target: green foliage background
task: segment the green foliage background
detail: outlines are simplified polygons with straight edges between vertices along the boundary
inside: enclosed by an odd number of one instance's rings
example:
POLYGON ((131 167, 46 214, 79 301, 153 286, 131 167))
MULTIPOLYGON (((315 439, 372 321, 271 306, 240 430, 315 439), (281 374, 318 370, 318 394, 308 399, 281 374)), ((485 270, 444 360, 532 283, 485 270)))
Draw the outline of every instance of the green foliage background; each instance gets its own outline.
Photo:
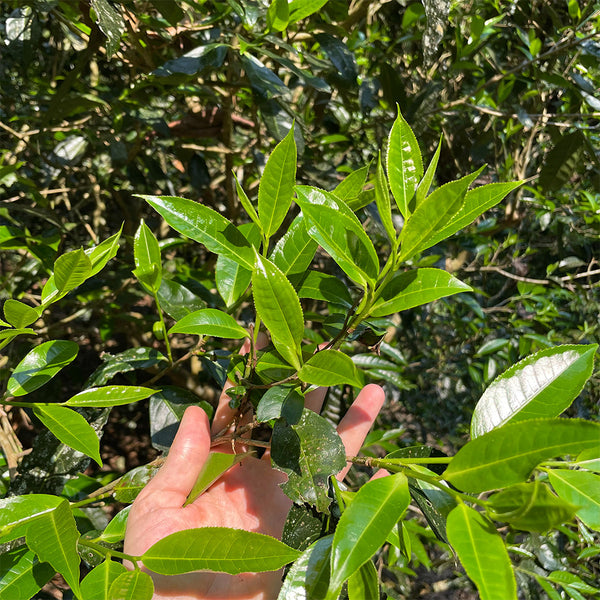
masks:
MULTIPOLYGON (((44 390, 63 400, 82 388, 86 377, 102 364, 101 352, 117 353, 139 346, 163 350, 157 318, 145 290, 132 278, 134 237, 142 218, 159 239, 166 279, 184 286, 196 307, 226 308, 214 281, 215 257, 194 244, 182 244, 137 194, 174 195, 198 200, 240 225, 244 217, 235 179, 254 198, 267 156, 294 124, 299 182, 332 191, 348 173, 370 161, 369 183, 374 183, 376 159, 399 109, 414 131, 427 164, 442 138, 436 186, 457 179, 487 165, 475 184, 525 179, 525 184, 473 226, 415 257, 412 267, 444 267, 476 290, 403 312, 368 332, 373 339, 345 348, 373 380, 385 382, 389 400, 375 438, 402 424, 404 443, 434 443, 449 449, 462 445, 476 400, 497 375, 528 354, 559 344, 599 343, 600 164, 599 160, 600 14, 599 3, 499 1, 291 2, 285 19, 276 11, 281 2, 126 1, 114 5, 107 1, 7 0, 0 9, 0 300, 17 299, 34 306, 40 303, 41 286, 60 254, 103 241, 123 227, 127 251, 42 317, 39 342, 60 338, 79 342, 80 354, 70 380, 52 380, 44 390), (385 332, 380 358, 367 351, 385 332), (304 15, 302 5, 320 5, 304 15)), ((209 402, 217 386, 210 371, 187 359, 172 376, 209 402)), ((385 226, 367 193, 360 215, 379 254, 390 251, 385 226)), ((599 378, 595 372, 570 411, 570 415, 598 421, 599 378)), ((547 572, 574 559, 577 542, 565 535, 549 541, 556 550, 543 566, 547 572)), ((31 343, 20 337, 2 351, 0 371, 3 386, 31 343)), ((11 482, 9 461, 4 460, 4 491, 40 486, 33 475, 11 482)), ((409 593, 409 567, 391 568, 392 593, 409 593)), ((320 322, 318 301, 304 306, 321 336, 335 324, 320 322)), ((522 549, 541 561, 543 540, 530 537, 522 549)), ((328 256, 320 254, 320 268, 338 276, 342 273, 328 256)), ((350 397, 330 402, 331 413, 342 412, 350 397)), ((530 598, 540 597, 538 589, 520 581, 530 598)), ((142 384, 148 378, 132 374, 124 383, 142 384)), ((593 563, 583 575, 592 581, 598 567, 593 563)), ((53 480, 44 480, 44 492, 55 493, 53 480)), ((108 413, 95 417, 100 428, 108 413)))

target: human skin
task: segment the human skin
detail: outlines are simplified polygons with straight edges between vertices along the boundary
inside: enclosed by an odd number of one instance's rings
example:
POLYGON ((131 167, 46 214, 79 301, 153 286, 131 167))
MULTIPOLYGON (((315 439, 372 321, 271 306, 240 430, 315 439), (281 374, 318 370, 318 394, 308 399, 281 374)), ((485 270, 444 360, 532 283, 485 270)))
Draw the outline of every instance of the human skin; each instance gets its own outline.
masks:
MULTIPOLYGON (((124 548, 125 554, 140 556, 157 541, 172 533, 193 528, 221 526, 262 533, 281 539, 285 521, 292 503, 278 485, 286 480, 285 474, 272 468, 268 451, 261 459, 248 457, 230 469, 214 484, 189 505, 184 504, 209 454, 211 441, 211 430, 206 413, 198 406, 191 406, 186 411, 166 461, 158 473, 139 494, 132 506, 128 519, 124 548)), ((196 572, 173 576, 164 576, 152 573, 155 587, 154 600, 276 600, 281 584, 282 571, 234 575, 206 572, 196 572)), ((368 385, 363 389, 338 426, 338 431, 349 457, 357 454, 384 401, 384 392, 378 385, 368 385)), ((229 397, 222 393, 212 426, 213 434, 222 430, 231 422, 233 414, 228 404, 229 397)), ((306 407, 319 412, 324 399, 325 389, 320 389, 307 396, 306 407)), ((341 482, 351 465, 349 464, 336 476, 341 482)))

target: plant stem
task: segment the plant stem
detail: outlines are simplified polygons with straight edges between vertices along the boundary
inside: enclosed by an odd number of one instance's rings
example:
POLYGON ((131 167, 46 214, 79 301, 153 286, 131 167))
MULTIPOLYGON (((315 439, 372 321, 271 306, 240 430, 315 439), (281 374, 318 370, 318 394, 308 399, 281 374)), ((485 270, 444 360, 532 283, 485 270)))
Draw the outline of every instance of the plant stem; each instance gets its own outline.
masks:
POLYGON ((114 556, 123 560, 127 560, 133 563, 137 568, 137 563, 141 560, 141 556, 135 556, 131 555, 115 550, 106 547, 100 544, 93 541, 87 539, 79 538, 78 543, 82 545, 90 548, 100 553, 105 555, 107 559, 112 556, 114 556))

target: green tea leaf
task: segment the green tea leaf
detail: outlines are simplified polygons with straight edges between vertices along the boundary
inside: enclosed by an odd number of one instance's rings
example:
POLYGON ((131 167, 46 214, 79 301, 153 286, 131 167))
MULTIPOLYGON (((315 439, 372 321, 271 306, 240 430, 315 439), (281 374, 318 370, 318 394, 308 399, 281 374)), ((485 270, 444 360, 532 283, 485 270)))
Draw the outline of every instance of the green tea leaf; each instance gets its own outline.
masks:
POLYGON ((376 599, 380 597, 379 584, 379 579, 377 571, 373 562, 369 560, 360 567, 348 580, 348 596, 349 600, 355 600, 376 599))
POLYGON ((169 330, 169 334, 176 333, 183 333, 203 336, 208 335, 214 337, 237 339, 248 337, 248 332, 238 324, 232 316, 220 310, 207 308, 199 310, 184 317, 180 320, 169 330))
POLYGON ((267 23, 272 30, 281 32, 285 30, 287 26, 289 17, 289 11, 288 0, 271 0, 271 2, 267 14, 267 23))
POLYGON ((394 247, 396 246, 396 231, 392 219, 392 214, 388 183, 381 162, 381 154, 379 154, 376 172, 374 190, 375 188, 375 199, 381 220, 389 239, 394 247))
POLYGON ((350 208, 332 194, 318 189, 305 186, 296 186, 297 202, 301 208, 305 218, 309 235, 326 250, 339 266, 350 278, 364 287, 369 284, 373 285, 379 272, 379 264, 377 254, 371 241, 365 232, 360 222, 350 208))
POLYGON ((299 392, 297 388, 292 386, 280 385, 268 389, 261 398, 256 409, 256 419, 259 423, 275 419, 284 418, 287 424, 291 425, 295 425, 301 417, 304 407, 304 396, 299 392))
MULTIPOLYGON (((108 524, 100 536, 101 540, 107 543, 117 543, 123 541, 125 536, 127 521, 131 507, 131 504, 117 513, 108 524)), ((106 568, 109 569, 108 565, 106 568)))
POLYGON ((444 270, 432 268, 421 268, 404 272, 396 272, 390 279, 373 305, 370 314, 374 317, 381 317, 422 305, 447 296, 472 290, 472 288, 444 270))
POLYGON ((114 489, 114 497, 118 502, 127 503, 133 502, 137 496, 158 470, 158 467, 150 465, 143 465, 133 469, 124 475, 114 489))
POLYGON ((482 214, 503 200, 509 193, 523 184, 523 182, 511 182, 509 183, 497 183, 487 184, 468 191, 465 196, 463 204, 458 213, 445 225, 442 224, 440 229, 434 233, 430 240, 430 246, 434 245, 456 233, 469 225, 482 214))
POLYGON ((256 225, 262 234, 262 225, 259 218, 255 208, 253 204, 242 187, 234 173, 236 185, 237 194, 240 201, 247 214, 256 225))
POLYGON ((66 293, 76 288, 88 278, 91 274, 92 266, 90 258, 87 256, 83 249, 79 249, 67 253, 59 257, 54 264, 54 282, 59 293, 66 293))
POLYGON ((83 416, 73 410, 57 405, 33 405, 33 412, 47 428, 63 443, 79 451, 92 458, 101 467, 102 461, 99 452, 99 439, 94 429, 83 416))
POLYGON ((304 334, 304 318, 299 299, 292 285, 279 268, 264 257, 256 256, 256 266, 252 274, 252 282, 254 302, 257 313, 269 331, 274 345, 278 352, 296 369, 300 369, 302 358, 300 347, 304 334))
POLYGON ((463 206, 465 195, 470 184, 474 181, 483 168, 456 181, 450 182, 438 188, 421 203, 407 221, 399 236, 401 244, 399 260, 404 261, 437 243, 438 232, 443 226, 454 218, 463 206))
POLYGON ((0 500, 0 541, 4 543, 25 535, 27 527, 35 520, 54 510, 62 502, 62 498, 55 496, 44 494, 28 494, 21 496, 13 496, 0 500))
POLYGON ((248 269, 253 269, 255 252, 251 244, 229 220, 208 207, 183 198, 166 196, 154 196, 138 195, 151 205, 165 220, 171 227, 183 235, 203 244, 209 251, 228 257, 248 269))
POLYGON ((361 487, 343 513, 338 523, 334 536, 331 553, 330 590, 339 590, 345 581, 357 571, 363 564, 369 560, 384 543, 389 533, 401 517, 410 502, 407 479, 401 472, 387 477, 372 480, 361 487))
POLYGON ((27 529, 26 540, 28 547, 36 553, 40 561, 49 563, 55 570, 61 574, 74 592, 79 595, 79 569, 80 559, 77 549, 77 542, 79 538, 79 534, 73 514, 67 500, 63 499, 54 510, 47 512, 40 518, 31 523, 27 529))
POLYGON ((142 561, 147 568, 157 573, 171 575, 200 570, 237 574, 247 572, 256 572, 275 571, 296 559, 300 553, 272 537, 258 533, 221 527, 207 527, 185 530, 172 534, 160 540, 147 550, 142 557, 142 561))
POLYGON ((91 7, 93 8, 98 26, 107 39, 106 44, 107 55, 109 59, 118 51, 120 44, 121 37, 126 29, 124 21, 120 11, 114 7, 106 0, 91 0, 91 7))
POLYGON ((91 248, 85 250, 86 255, 89 257, 92 265, 90 276, 93 276, 100 272, 106 265, 108 261, 115 257, 119 248, 119 241, 123 226, 122 224, 119 232, 108 238, 99 244, 91 248))
POLYGON ((271 458, 273 467, 288 474, 288 481, 280 485, 284 492, 296 503, 309 503, 321 512, 328 513, 328 507, 331 501, 328 495, 328 478, 342 470, 346 464, 345 448, 334 427, 324 418, 305 408, 298 423, 291 426, 280 420, 274 426, 271 447, 271 458))
POLYGON ((578 419, 537 419, 508 424, 493 430, 467 443, 454 457, 442 477, 463 491, 478 493, 526 481, 535 467, 545 460, 565 455, 575 455, 588 448, 597 447, 600 436, 600 423, 591 422, 578 419))
POLYGON ((321 386, 329 386, 347 384, 357 387, 361 387, 362 383, 357 370, 351 358, 343 352, 335 350, 323 350, 316 353, 307 360, 298 373, 298 377, 303 382, 321 386))
POLYGON ((534 481, 511 486, 495 494, 491 495, 486 506, 489 515, 492 519, 506 522, 516 529, 543 533, 572 519, 577 507, 561 499, 552 493, 547 485, 538 480, 534 481))
POLYGON ((62 369, 73 361, 77 355, 79 348, 75 342, 60 340, 54 340, 43 343, 34 348, 22 359, 14 370, 7 384, 7 392, 15 397, 25 395, 37 389, 45 384, 51 379, 62 369))
POLYGON ((121 575, 128 572, 126 567, 121 564, 111 560, 105 560, 86 575, 81 584, 81 592, 83 597, 87 600, 112 600, 112 596, 110 595, 112 583, 121 575))
POLYGON ((472 508, 467 507, 464 503, 460 503, 457 507, 450 512, 447 522, 447 532, 450 543, 456 552, 470 579, 476 584, 482 600, 517 600, 516 580, 504 542, 491 523, 472 508))
POLYGON ((137 386, 114 385, 86 389, 60 404, 64 406, 75 407, 108 407, 129 404, 147 398, 156 392, 154 389, 137 386))
MULTIPOLYGON (((174 280, 163 278, 157 293, 161 307, 169 316, 176 320, 178 320, 195 311, 206 307, 206 302, 182 284, 174 280)), ((219 260, 223 256, 219 256, 219 260)))
POLYGON ((152 578, 146 573, 140 570, 126 571, 117 576, 111 584, 109 590, 109 596, 110 600, 152 600, 154 593, 154 586, 152 578))
POLYGON ((328 0, 292 0, 289 3, 289 24, 294 23, 307 17, 316 12, 326 4, 328 0))
POLYGON ((421 154, 418 143, 410 127, 398 109, 398 115, 390 131, 388 142, 387 161, 387 171, 391 190, 401 214, 407 221, 410 217, 409 204, 416 190, 423 173, 423 167, 421 154))
POLYGON ((277 600, 320 600, 326 598, 329 586, 330 558, 333 535, 329 535, 319 539, 309 546, 292 565, 284 581, 277 600))
POLYGON ((299 298, 309 298, 343 306, 350 309, 352 305, 352 300, 347 286, 337 277, 318 271, 309 270, 302 274, 290 278, 291 282, 296 288, 299 298))
POLYGON ((369 169, 369 165, 367 165, 354 171, 345 177, 345 179, 339 183, 333 191, 333 194, 348 204, 352 200, 358 197, 362 192, 367 179, 369 169))
POLYGON ((193 487, 189 494, 184 506, 190 504, 206 490, 228 470, 233 466, 248 456, 252 454, 251 452, 236 454, 227 454, 219 452, 210 452, 206 461, 203 466, 193 487))
POLYGON ((31 598, 55 575, 56 571, 52 566, 45 562, 39 562, 35 553, 23 545, 15 549, 0 554, 0 600, 18 600, 31 598))
MULTIPOLYGON (((215 272, 215 282, 219 293, 229 308, 239 300, 250 284, 251 280, 251 272, 234 261, 220 254, 217 260, 215 272)), ((251 243, 254 247, 258 249, 260 245, 261 234, 259 228, 253 224, 246 223, 239 226, 238 228, 251 243)))
POLYGON ((305 221, 302 215, 298 215, 294 220, 287 231, 279 240, 270 255, 270 260, 287 276, 298 273, 304 273, 311 263, 319 244, 310 237, 307 230, 305 221))
POLYGON ((433 181, 441 150, 441 140, 422 179, 419 184, 414 198, 414 202, 409 202, 409 209, 411 213, 420 205, 427 196, 431 187, 433 181))
POLYGON ((515 364, 492 382, 478 402, 473 413, 471 424, 471 436, 475 438, 507 423, 521 421, 534 418, 548 418, 557 416, 567 409, 581 391, 585 383, 592 374, 595 354, 598 348, 597 344, 590 345, 567 345, 545 349, 515 364))
POLYGON ((264 234, 269 239, 279 228, 291 205, 294 191, 296 172, 297 153, 293 125, 285 138, 277 145, 269 157, 260 180, 258 195, 258 213, 264 234))
POLYGON ((549 469, 548 474, 549 480, 557 494, 565 501, 578 507, 575 514, 589 528, 600 531, 600 476, 594 473, 579 470, 549 469))
POLYGON ((162 277, 162 268, 160 247, 156 238, 142 218, 142 220, 134 237, 134 259, 137 270, 152 273, 151 277, 141 282, 149 286, 151 290, 156 291, 159 289, 162 277))
POLYGON ((15 299, 10 298, 5 301, 3 308, 5 318, 11 326, 17 329, 22 329, 26 328, 37 320, 40 316, 40 312, 34 308, 15 299))

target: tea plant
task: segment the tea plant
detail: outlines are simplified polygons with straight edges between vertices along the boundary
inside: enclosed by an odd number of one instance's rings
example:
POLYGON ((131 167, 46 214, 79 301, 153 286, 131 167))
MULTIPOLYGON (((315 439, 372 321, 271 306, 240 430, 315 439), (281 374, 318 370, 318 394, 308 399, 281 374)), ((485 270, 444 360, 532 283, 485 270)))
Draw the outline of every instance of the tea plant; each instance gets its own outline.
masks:
MULTIPOLYGON (((370 164, 350 174, 332 192, 296 183, 297 147, 293 128, 272 152, 264 168, 255 202, 237 182, 237 195, 250 221, 238 226, 208 206, 175 196, 140 195, 173 229, 217 256, 213 281, 223 303, 211 307, 164 267, 160 243, 143 221, 133 238, 133 274, 157 307, 155 334, 165 351, 143 346, 107 356, 80 392, 63 401, 28 400, 28 396, 68 369, 79 351, 75 341, 51 339, 33 347, 12 370, 1 404, 28 409, 63 445, 47 462, 61 462, 73 476, 86 467, 82 454, 101 465, 99 436, 111 407, 148 399, 156 430, 177 423, 186 405, 200 401, 184 388, 160 383, 192 355, 221 383, 229 379, 230 404, 241 415, 253 412, 251 427, 237 425, 212 443, 242 441, 247 447, 270 447, 272 466, 289 476, 282 489, 294 503, 282 539, 225 527, 184 530, 162 539, 138 557, 121 551, 128 509, 123 509, 102 530, 91 526, 92 508, 102 502, 131 503, 155 471, 156 463, 137 469, 81 498, 73 499, 78 487, 66 485, 50 494, 12 484, 0 506, 0 541, 6 548, 1 560, 0 598, 30 598, 58 571, 78 598, 152 598, 153 581, 140 567, 166 575, 201 570, 221 570, 228 573, 277 570, 289 564, 279 598, 380 598, 381 590, 374 555, 409 568, 426 529, 416 523, 411 505, 418 507, 441 543, 450 545, 484 600, 517 599, 517 577, 534 581, 554 599, 562 589, 574 599, 600 590, 571 571, 528 569, 519 561, 518 531, 545 534, 557 529, 583 546, 582 559, 600 553, 589 530, 599 530, 600 466, 600 424, 582 419, 561 418, 592 374, 597 345, 567 345, 545 349, 511 366, 486 389, 472 415, 471 439, 452 457, 425 446, 392 449, 384 456, 347 456, 331 421, 304 408, 304 395, 318 386, 362 387, 368 380, 378 380, 393 361, 394 351, 381 340, 393 314, 472 289, 448 272, 428 265, 424 252, 464 228, 521 184, 493 183, 471 188, 482 169, 432 190, 440 149, 425 169, 416 138, 404 118, 399 114, 370 177, 370 164), (387 469, 391 475, 368 482, 351 491, 338 488, 334 477, 347 462, 387 469), (376 248, 360 219, 361 209, 373 202, 388 239, 386 247, 376 248), (152 373, 144 386, 110 384, 115 375, 139 371, 152 373), (352 360, 353 346, 363 340, 370 346, 370 359, 352 360), (268 333, 269 345, 259 348, 259 332, 268 333), (248 339, 248 354, 231 348, 248 339), (129 572, 119 561, 129 559, 136 567, 129 572), (90 570, 81 580, 82 559, 90 570)), ((119 250, 120 232, 91 249, 71 251, 59 257, 35 307, 13 298, 5 302, 0 339, 3 346, 22 336, 37 335, 35 324, 49 308, 107 267, 119 250)), ((214 452, 191 494, 201 494, 241 457, 214 452)))

